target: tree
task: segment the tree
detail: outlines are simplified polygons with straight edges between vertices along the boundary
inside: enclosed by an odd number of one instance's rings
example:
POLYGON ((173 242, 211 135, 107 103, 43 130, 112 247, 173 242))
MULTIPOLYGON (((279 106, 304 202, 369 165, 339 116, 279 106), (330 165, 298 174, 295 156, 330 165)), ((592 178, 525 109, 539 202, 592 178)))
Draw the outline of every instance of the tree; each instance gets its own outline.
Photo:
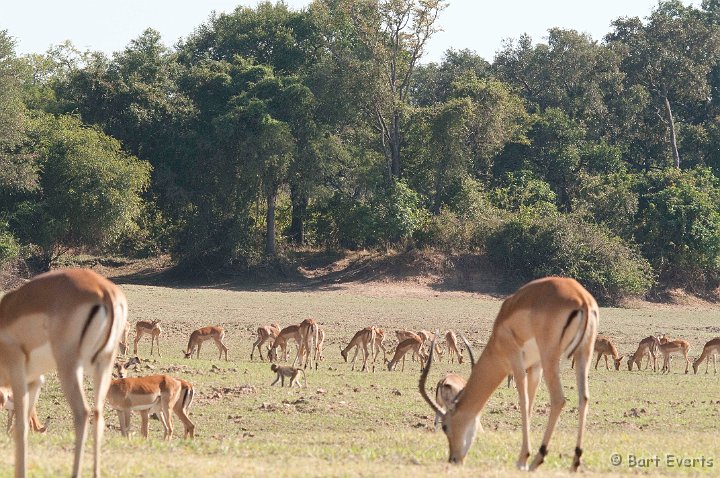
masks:
POLYGON ((97 129, 84 127, 77 118, 66 116, 56 118, 51 115, 40 115, 30 126, 31 147, 39 159, 41 170, 38 190, 27 195, 15 204, 11 214, 11 226, 23 243, 37 245, 42 265, 47 268, 67 247, 80 246, 99 248, 108 245, 132 232, 142 204, 141 194, 149 185, 150 165, 122 151, 120 144, 97 129))
POLYGON ((410 98, 413 77, 417 65, 425 50, 427 42, 438 29, 436 22, 439 14, 446 6, 443 0, 316 0, 315 7, 319 15, 324 15, 327 30, 328 47, 339 60, 367 83, 365 88, 371 88, 372 94, 367 113, 374 119, 388 166, 388 178, 400 178, 405 114, 410 98))
POLYGON ((613 22, 614 31, 606 36, 606 42, 622 56, 622 69, 627 76, 627 85, 639 85, 646 89, 653 100, 652 105, 666 132, 666 143, 675 167, 681 168, 676 127, 675 105, 691 102, 707 101, 709 94, 708 76, 720 53, 720 31, 705 21, 700 12, 691 6, 686 7, 678 0, 661 1, 644 24, 639 18, 622 18, 613 22))

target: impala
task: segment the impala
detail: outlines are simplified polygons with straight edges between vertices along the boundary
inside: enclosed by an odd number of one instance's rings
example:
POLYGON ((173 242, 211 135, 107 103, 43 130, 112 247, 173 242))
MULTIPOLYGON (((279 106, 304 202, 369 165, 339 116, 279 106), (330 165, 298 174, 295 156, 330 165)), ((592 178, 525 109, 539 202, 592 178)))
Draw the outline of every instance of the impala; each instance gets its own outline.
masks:
POLYGON ((457 337, 454 331, 448 330, 445 335, 446 344, 448 351, 448 360, 453 364, 456 356, 459 364, 463 364, 463 356, 462 349, 459 349, 457 345, 457 337))
POLYGON ((660 344, 658 337, 652 336, 648 336, 640 341, 637 349, 628 359, 627 363, 629 372, 632 371, 633 364, 637 365, 638 370, 641 370, 641 364, 643 357, 647 356, 648 358, 645 369, 649 367, 651 359, 653 363, 653 371, 657 372, 657 354, 660 344))
POLYGON ((119 343, 119 351, 122 356, 128 353, 129 345, 128 341, 131 325, 128 321, 126 324, 121 336, 119 343))
POLYGON ((162 330, 159 324, 161 320, 157 319, 152 321, 138 321, 135 327, 134 354, 138 355, 138 341, 145 335, 149 335, 151 339, 151 348, 150 355, 153 356, 153 345, 157 343, 158 356, 161 356, 160 350, 159 339, 162 330))
POLYGON ((303 366, 303 358, 305 357, 304 367, 307 368, 308 364, 312 367, 313 356, 315 361, 315 367, 317 370, 317 357, 318 329, 319 326, 314 319, 304 319, 299 325, 300 341, 300 345, 295 359, 292 366, 299 360, 299 366, 303 366))
POLYGON ((222 359, 224 353, 226 362, 228 359, 227 355, 228 349, 223 341, 225 334, 224 328, 219 326, 208 326, 196 330, 191 333, 187 347, 187 350, 183 352, 186 358, 191 358, 192 354, 197 350, 197 358, 198 360, 202 343, 208 340, 213 340, 219 351, 219 359, 222 359))
POLYGON ((686 366, 685 373, 687 374, 689 370, 690 361, 688 357, 689 347, 689 343, 684 340, 675 340, 660 344, 659 349, 663 357, 663 366, 661 370, 664 373, 670 373, 670 358, 672 353, 679 352, 683 354, 686 362, 686 366))
POLYGON ((299 329, 299 325, 291 325, 282 329, 276 337, 268 350, 268 358, 272 361, 277 361, 278 359, 277 349, 282 348, 284 358, 283 361, 288 361, 288 352, 287 348, 289 340, 295 340, 299 352, 301 341, 301 337, 299 329))
MULTIPOLYGON (((141 418, 141 435, 147 439, 148 433, 149 414, 154 413, 159 417, 165 428, 165 438, 170 439, 173 431, 169 414, 165 414, 162 387, 167 388, 172 395, 176 390, 171 380, 159 381, 153 379, 157 377, 172 378, 164 376, 139 377, 128 379, 126 375, 128 369, 141 363, 138 358, 134 357, 124 364, 116 364, 119 379, 112 381, 108 399, 113 407, 118 411, 122 436, 129 436, 131 414, 133 410, 139 411, 141 418), (151 398, 155 397, 154 403, 151 398)), ((184 424, 184 438, 194 438, 195 425, 187 416, 194 397, 194 388, 190 383, 182 379, 174 379, 181 385, 176 395, 171 397, 174 402, 173 411, 184 424)), ((171 398, 167 398, 168 406, 171 398)))
MULTIPOLYGON (((387 366, 389 371, 393 370, 400 359, 402 358, 402 366, 401 371, 404 371, 405 356, 407 352, 412 351, 419 356, 421 368, 423 367, 426 356, 424 349, 422 348, 423 343, 421 338, 413 338, 411 337, 399 343, 394 354, 392 359, 388 362, 387 366)), ((433 342, 432 347, 434 348, 435 344, 433 342)))
POLYGON ((352 360, 352 366, 351 370, 354 370, 355 362, 359 350, 362 346, 363 354, 363 365, 361 371, 365 371, 368 370, 367 363, 369 357, 373 356, 372 361, 374 365, 374 345, 376 340, 376 330, 373 326, 358 330, 345 348, 341 348, 341 354, 346 363, 348 360, 348 354, 351 349, 356 347, 355 354, 352 360))
POLYGON ((383 363, 387 362, 387 349, 384 344, 385 337, 385 333, 383 329, 375 328, 376 335, 375 333, 374 349, 373 354, 374 354, 373 363, 374 365, 375 360, 378 356, 381 349, 384 355, 383 358, 383 363))
MULTIPOLYGON (((7 433, 10 434, 15 426, 13 426, 15 415, 15 408, 11 389, 7 387, 0 387, 0 409, 4 409, 8 411, 7 424, 7 433)), ((32 431, 39 433, 44 433, 48 427, 42 425, 37 416, 35 405, 30 410, 29 424, 32 431)))
POLYGON ((713 365, 714 369, 714 373, 717 373, 716 366, 716 354, 720 353, 720 337, 715 337, 717 338, 712 339, 706 343, 700 356, 693 363, 693 370, 696 375, 699 365, 704 361, 702 360, 707 360, 706 365, 706 375, 708 372, 709 362, 710 357, 712 357, 713 365))
MULTIPOLYGON (((620 365, 624 355, 619 355, 617 349, 609 337, 598 335, 595 342, 594 351, 597 352, 597 358, 595 366, 595 370, 597 370, 600 359, 604 357, 605 361, 606 369, 609 370, 608 359, 608 355, 613 357, 615 371, 619 370, 620 365)), ((573 357, 571 368, 574 368, 575 361, 573 357)))
MULTIPOLYGON (((444 377, 437 383, 436 390, 436 401, 441 410, 445 411, 457 400, 458 396, 465 387, 467 382, 462 376, 452 373, 446 373, 444 377)), ((467 340, 463 337, 470 359, 471 371, 474 364, 474 356, 467 340)), ((436 430, 442 418, 442 414, 436 413, 434 425, 436 430)), ((481 425, 479 430, 483 431, 481 425)))
POLYGON ((111 371, 127 318, 127 301, 121 289, 108 280, 88 269, 67 269, 41 274, 12 292, 7 293, 0 302, 0 386, 10 386, 13 392, 14 404, 18 419, 15 426, 15 477, 22 477, 26 474, 28 414, 38 396, 42 374, 57 368, 60 384, 72 411, 75 434, 75 444, 72 476, 80 476, 84 446, 89 416, 93 415, 94 441, 94 476, 100 475, 100 449, 104 427, 103 408, 111 377, 111 371), (93 408, 89 410, 85 397, 83 377, 86 368, 92 377, 94 393, 93 408))
POLYGON ((151 409, 155 409, 159 404, 160 410, 158 416, 165 430, 164 438, 169 441, 172 437, 173 431, 171 412, 180 396, 181 383, 176 379, 167 375, 154 375, 150 376, 113 379, 108 393, 107 399, 112 408, 117 411, 122 435, 128 437, 132 410, 140 412, 143 420, 143 436, 147 438, 147 415, 151 409))
POLYGON ((318 341, 316 347, 316 351, 315 351, 317 359, 316 366, 317 370, 317 362, 322 361, 324 358, 323 352, 323 348, 325 337, 325 332, 322 327, 318 326, 318 341))
POLYGON ((256 346, 260 355, 261 361, 264 361, 261 348, 263 344, 268 341, 274 340, 280 332, 279 326, 275 324, 269 324, 271 325, 260 327, 257 330, 258 339, 254 342, 250 357, 252 361, 256 346))
POLYGON ((561 411, 566 401, 560 381, 560 362, 563 356, 576 358, 578 366, 576 370, 579 420, 577 440, 571 470, 576 471, 580 464, 588 400, 588 372, 598 325, 599 310, 595 298, 576 281, 568 278, 548 277, 528 283, 503 302, 494 324, 488 343, 475 365, 464 391, 454 403, 444 412, 427 393, 425 385, 432 360, 432 347, 427 367, 422 372, 419 383, 420 393, 433 410, 442 415, 443 430, 449 441, 449 459, 451 463, 462 464, 474 439, 478 425, 478 417, 492 393, 511 372, 517 385, 522 422, 522 443, 517 465, 519 469, 527 469, 527 461, 530 456, 530 414, 543 369, 550 396, 550 410, 547 426, 538 452, 528 469, 534 470, 544 461, 550 440, 561 411))

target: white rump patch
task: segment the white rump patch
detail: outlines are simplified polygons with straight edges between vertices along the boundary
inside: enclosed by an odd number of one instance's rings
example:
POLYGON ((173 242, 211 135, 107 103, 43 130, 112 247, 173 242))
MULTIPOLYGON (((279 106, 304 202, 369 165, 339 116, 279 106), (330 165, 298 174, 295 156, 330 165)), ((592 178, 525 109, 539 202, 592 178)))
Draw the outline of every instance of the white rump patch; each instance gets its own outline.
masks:
POLYGON ((51 346, 49 342, 45 342, 43 345, 32 350, 29 355, 27 363, 27 379, 28 383, 35 381, 42 375, 47 372, 56 368, 56 363, 52 351, 51 346))
POLYGON ((521 349, 523 357, 523 364, 526 369, 540 362, 540 355, 538 346, 535 338, 532 338, 524 343, 521 349))

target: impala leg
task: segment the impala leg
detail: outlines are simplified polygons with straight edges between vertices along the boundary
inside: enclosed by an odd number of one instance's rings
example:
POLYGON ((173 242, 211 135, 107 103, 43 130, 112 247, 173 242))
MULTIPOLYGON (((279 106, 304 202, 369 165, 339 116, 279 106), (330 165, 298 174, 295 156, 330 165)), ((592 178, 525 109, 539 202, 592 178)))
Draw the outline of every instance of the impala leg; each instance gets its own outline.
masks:
POLYGON ((530 455, 529 426, 528 397, 528 386, 527 373, 522 363, 522 356, 518 356, 516 361, 513 365, 513 372, 515 379, 518 393, 522 424, 522 443, 519 456, 516 465, 519 470, 527 470, 527 461, 530 455))
POLYGON ((93 372, 94 408, 92 412, 94 421, 94 476, 100 476, 100 466, 101 446, 105 427, 103 409, 109 387, 110 386, 112 365, 115 359, 114 352, 110 354, 101 354, 96 359, 93 372))
POLYGON ((200 352, 202 341, 199 341, 197 347, 197 353, 196 357, 199 361, 200 352))
POLYGON ((75 452, 72 476, 80 476, 80 465, 82 461, 84 450, 84 445, 86 438, 88 421, 90 413, 87 404, 83 387, 83 369, 80 364, 68 363, 58 363, 58 375, 62 389, 72 411, 75 433, 75 452))
POLYGON ((159 340, 159 333, 156 339, 157 341, 158 356, 161 357, 160 345, 159 340))
POLYGON ((144 438, 148 439, 149 429, 149 411, 147 410, 142 410, 139 412, 141 416, 141 434, 144 438))
POLYGON ((187 414, 185 409, 180 405, 176 405, 174 408, 175 413, 184 425, 184 438, 194 438, 194 434, 195 426, 193 422, 189 418, 187 414))
MULTIPOLYGON (((599 352, 597 354, 597 359, 595 365, 595 370, 597 370, 599 362, 602 356, 602 354, 603 353, 599 352)), ((574 364, 574 359, 573 362, 574 364)))
MULTIPOLYGON (((15 421, 15 478, 25 477, 27 457, 27 444, 28 422, 23 418, 27 416, 29 408, 29 402, 28 385, 26 381, 25 368, 24 363, 10 359, 6 362, 13 365, 8 367, 10 378, 10 382, 13 393, 15 413, 16 420, 15 421)), ((6 350, 2 349, 3 355, 6 355, 6 350)), ((22 352, 18 350, 15 353, 19 354, 22 352)))
POLYGON ((583 364, 583 359, 579 357, 579 365, 576 374, 576 382, 578 393, 578 432, 575 453, 571 469, 574 473, 580 465, 580 461, 582 453, 582 446, 585 424, 587 416, 589 396, 588 380, 589 370, 589 364, 583 364))
MULTIPOLYGON (((545 371, 545 379, 550 395, 550 411, 547 426, 538 452, 530 466, 530 471, 535 470, 538 466, 542 464, 547 453, 547 449, 559 416, 565 404, 566 400, 562 389, 559 366, 560 356, 553 356, 551 357, 542 357, 543 368, 545 371)), ((576 353, 576 373, 587 372, 590 366, 591 351, 586 355, 576 353)))
POLYGON ((712 356, 713 361, 714 373, 717 374, 716 363, 716 355, 714 352, 712 356))

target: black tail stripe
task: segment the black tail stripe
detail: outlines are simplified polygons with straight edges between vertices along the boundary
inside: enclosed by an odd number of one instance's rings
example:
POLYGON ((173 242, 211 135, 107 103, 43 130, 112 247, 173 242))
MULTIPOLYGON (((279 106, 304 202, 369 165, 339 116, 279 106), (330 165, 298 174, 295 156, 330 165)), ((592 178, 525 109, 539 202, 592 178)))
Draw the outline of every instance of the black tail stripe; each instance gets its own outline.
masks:
POLYGON ((98 311, 100 307, 101 306, 97 304, 92 307, 84 325, 81 333, 80 342, 81 344, 83 342, 85 335, 88 329, 93 318, 98 311))
POLYGON ((110 318, 110 323, 107 329, 107 334, 103 343, 93 356, 90 363, 94 364, 97 358, 100 353, 105 347, 110 339, 112 332, 114 328, 115 319, 114 302, 112 299, 108 300, 106 299, 105 303, 105 307, 108 309, 107 312, 110 318))
POLYGON ((570 315, 567 320, 562 330, 561 336, 561 340, 563 338, 566 330, 569 326, 573 319, 578 315, 579 311, 580 310, 574 310, 570 315))
MULTIPOLYGON (((577 342, 571 351, 568 353, 567 358, 568 358, 572 357, 579 346, 582 342, 583 336, 577 341, 577 342)), ((570 320, 575 316, 579 314, 579 310, 575 310, 571 315, 566 326, 568 325, 570 320)), ((589 317, 586 317, 585 320, 589 320, 589 317)), ((583 331, 583 335, 584 336, 585 331, 583 331)), ((564 328, 563 331, 565 330, 564 328)))

